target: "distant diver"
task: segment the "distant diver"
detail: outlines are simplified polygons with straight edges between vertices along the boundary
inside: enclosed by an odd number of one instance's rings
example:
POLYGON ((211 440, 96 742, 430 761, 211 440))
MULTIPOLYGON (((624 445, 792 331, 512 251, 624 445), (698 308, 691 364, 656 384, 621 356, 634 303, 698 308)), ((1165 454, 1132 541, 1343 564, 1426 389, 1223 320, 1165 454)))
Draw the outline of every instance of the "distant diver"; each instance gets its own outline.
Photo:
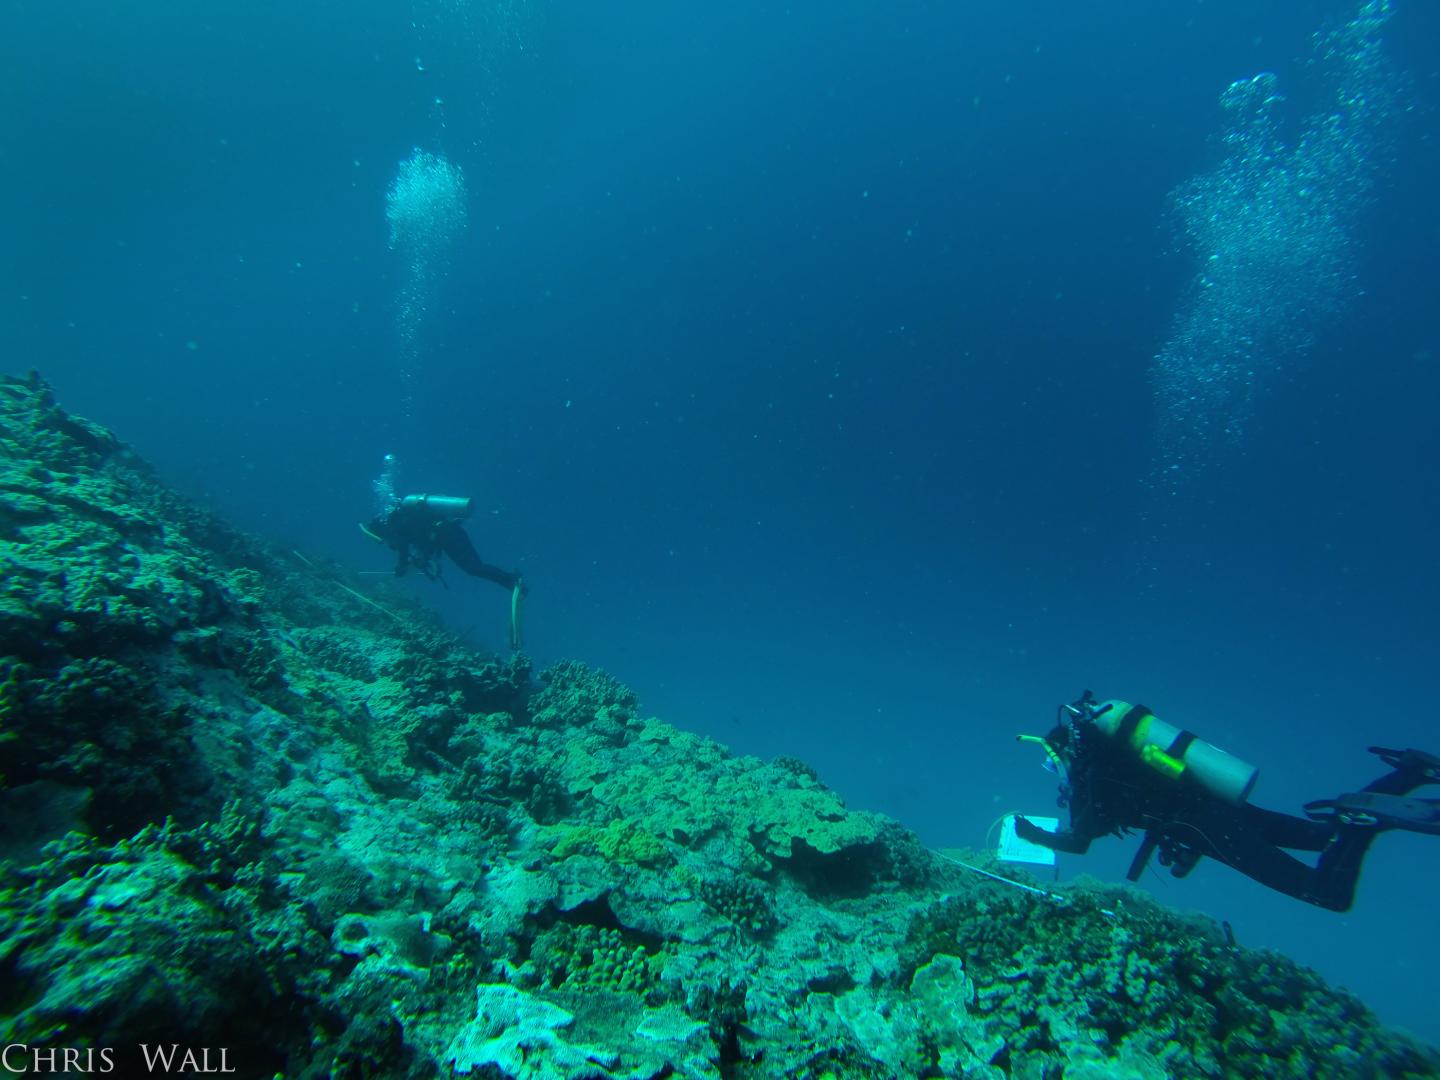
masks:
POLYGON ((512 650, 521 648, 521 604, 529 590, 519 573, 507 571, 483 562, 461 524, 472 512, 473 498, 422 494, 412 494, 393 499, 389 506, 367 524, 359 525, 366 535, 394 550, 398 554, 394 574, 401 577, 412 567, 420 571, 428 580, 444 582, 441 573, 441 554, 445 555, 467 575, 491 581, 511 590, 510 643, 512 650))
POLYGON ((1350 909, 1365 853, 1377 835, 1391 828, 1440 835, 1440 800, 1408 797, 1415 788, 1440 782, 1440 757, 1411 749, 1370 748, 1391 770, 1358 792, 1305 804, 1306 819, 1257 807, 1247 802, 1258 775, 1256 768, 1156 718, 1147 707, 1119 701, 1097 701, 1088 689, 1078 701, 1058 708, 1056 727, 1043 737, 1019 736, 1019 740, 1043 745, 1048 763, 1062 778, 1060 805, 1070 807, 1070 828, 1052 833, 1017 815, 1014 827, 1019 838, 1058 852, 1082 855, 1099 836, 1143 831, 1144 838, 1126 876, 1136 882, 1154 853, 1177 879, 1186 876, 1206 855, 1281 893, 1339 913, 1350 909), (1314 867, 1292 856, 1285 849, 1320 853, 1314 867))

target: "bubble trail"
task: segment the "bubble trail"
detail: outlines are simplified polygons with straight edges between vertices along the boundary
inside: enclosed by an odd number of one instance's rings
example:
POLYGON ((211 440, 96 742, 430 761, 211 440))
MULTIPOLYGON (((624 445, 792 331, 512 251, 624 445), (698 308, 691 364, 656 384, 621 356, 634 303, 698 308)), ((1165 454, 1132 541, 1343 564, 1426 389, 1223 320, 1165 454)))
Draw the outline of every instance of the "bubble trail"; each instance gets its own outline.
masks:
POLYGON ((414 412, 414 387, 419 375, 422 333, 439 287, 447 272, 449 251, 468 223, 464 177, 461 169, 441 156, 417 149, 401 165, 387 192, 386 216, 390 229, 390 246, 402 259, 402 274, 397 306, 397 328, 400 350, 399 370, 402 382, 402 409, 407 416, 414 412))
POLYGON ((1173 490, 1187 479, 1217 464, 1228 448, 1239 446, 1255 411, 1256 395, 1274 374, 1295 361, 1336 321, 1359 291, 1354 272, 1355 233, 1385 157, 1387 123, 1397 98, 1396 80, 1383 54, 1381 32, 1392 12, 1388 0, 1366 0, 1354 18, 1334 32, 1315 35, 1312 64, 1326 86, 1327 105, 1304 122, 1292 146, 1282 139, 1279 79, 1269 72, 1233 83, 1221 96, 1223 158, 1215 169, 1181 185, 1170 196, 1182 231, 1200 263, 1152 370, 1158 416, 1156 458, 1151 480, 1162 490, 1173 490))

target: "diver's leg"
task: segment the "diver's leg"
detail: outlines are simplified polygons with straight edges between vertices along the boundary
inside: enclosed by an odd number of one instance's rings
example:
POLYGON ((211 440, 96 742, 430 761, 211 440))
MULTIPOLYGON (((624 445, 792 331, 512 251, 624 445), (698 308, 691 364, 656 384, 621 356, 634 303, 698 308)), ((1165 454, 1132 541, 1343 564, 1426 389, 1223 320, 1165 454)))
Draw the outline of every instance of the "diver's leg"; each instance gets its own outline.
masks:
POLYGON ((1341 912, 1350 910, 1364 859, 1371 844, 1379 833, 1373 828, 1341 825, 1335 840, 1321 855, 1313 872, 1312 896, 1305 898, 1319 906, 1341 912))
POLYGON ((1338 911, 1350 909, 1364 858, 1377 836, 1393 827, 1425 832, 1440 832, 1440 800, 1402 799, 1417 787, 1440 782, 1440 758, 1415 750, 1400 751, 1371 747, 1393 769, 1361 789, 1361 793, 1306 804, 1306 811, 1321 824, 1334 829, 1335 839, 1323 850, 1313 873, 1310 902, 1338 911), (1369 823, 1352 823, 1346 820, 1346 812, 1356 812, 1355 820, 1369 823))
POLYGON ((519 575, 510 573, 482 561, 465 531, 457 523, 447 523, 438 530, 438 538, 445 553, 462 571, 471 576, 482 578, 512 589, 519 580, 519 575))
MULTIPOLYGON (((1370 845, 1384 828, 1347 824, 1331 816, 1308 822, 1291 816, 1248 805, 1238 808, 1212 803, 1187 813, 1185 821, 1167 825, 1166 833, 1276 891, 1339 913, 1351 908, 1360 871, 1370 845), (1287 854, 1282 848, 1322 852, 1316 865, 1312 867, 1287 854)), ((1416 787, 1437 782, 1438 759, 1424 753, 1376 750, 1394 769, 1362 789, 1378 795, 1406 795, 1416 787)), ((1306 809, 1330 809, 1330 803, 1312 803, 1306 809)))
POLYGON ((1247 844, 1238 848, 1239 858, 1245 865, 1232 864, 1256 880, 1274 889, 1325 909, 1341 912, 1349 910, 1352 905, 1363 861, 1377 833, 1374 829, 1354 827, 1331 820, 1309 821, 1247 805, 1246 817, 1255 825, 1258 836, 1280 848, 1320 852, 1320 857, 1313 867, 1281 851, 1264 851, 1263 845, 1247 844))
POLYGON ((1268 842, 1279 848, 1316 852, 1323 851, 1335 837, 1336 830, 1332 822, 1311 820, 1247 804, 1240 809, 1249 824, 1268 842))
MULTIPOLYGON (((1356 879, 1368 840, 1357 849, 1338 840, 1322 853, 1321 866, 1312 867, 1283 851, 1267 834, 1267 828, 1282 834, 1287 842, 1302 841, 1292 845, 1314 851, 1314 836, 1297 831, 1292 824, 1276 820, 1286 816, 1250 807, 1237 808, 1222 803, 1195 807, 1183 820, 1167 824, 1165 834, 1238 871, 1265 886, 1292 897, 1339 912, 1350 907, 1356 879)), ((1322 825, 1331 837, 1335 836, 1335 827, 1321 823, 1308 823, 1322 825)), ((1349 839, 1347 828, 1342 839, 1349 839)))

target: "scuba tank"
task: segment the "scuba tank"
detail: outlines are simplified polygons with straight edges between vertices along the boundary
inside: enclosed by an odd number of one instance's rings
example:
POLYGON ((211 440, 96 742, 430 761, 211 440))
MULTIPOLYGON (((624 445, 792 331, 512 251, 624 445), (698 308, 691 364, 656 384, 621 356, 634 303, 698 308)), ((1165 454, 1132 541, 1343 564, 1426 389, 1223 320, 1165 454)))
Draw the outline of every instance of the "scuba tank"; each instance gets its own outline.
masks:
POLYGON ((418 494, 405 496, 399 505, 406 510, 422 506, 436 521, 457 522, 469 518, 473 508, 473 498, 435 495, 418 494))
POLYGON ((1101 733, 1129 744, 1144 763, 1166 776, 1177 780, 1186 775, 1210 794, 1232 805, 1240 806, 1248 800, 1258 778, 1257 768, 1197 738, 1194 734, 1159 720, 1145 706, 1112 700, 1096 704, 1090 714, 1091 721, 1101 733))

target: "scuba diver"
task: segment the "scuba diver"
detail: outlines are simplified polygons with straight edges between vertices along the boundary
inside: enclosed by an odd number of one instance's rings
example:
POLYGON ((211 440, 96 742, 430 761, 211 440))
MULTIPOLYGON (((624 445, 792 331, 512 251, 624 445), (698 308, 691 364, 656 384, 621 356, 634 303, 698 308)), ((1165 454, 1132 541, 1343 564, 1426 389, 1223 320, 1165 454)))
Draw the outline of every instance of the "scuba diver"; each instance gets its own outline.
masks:
POLYGON ((1059 805, 1070 807, 1070 828, 1052 833, 1017 815, 1014 828, 1019 838, 1058 852, 1082 855, 1099 836, 1143 831, 1144 838, 1126 876, 1134 883, 1154 853, 1176 878, 1186 877, 1202 857, 1208 856, 1279 892, 1339 913, 1350 909, 1363 860, 1374 838, 1390 828, 1440 835, 1440 800, 1409 797, 1414 788, 1440 783, 1440 758, 1420 751, 1369 747, 1391 770, 1357 792, 1305 804, 1307 819, 1257 807, 1247 801, 1258 777, 1258 769, 1156 718, 1147 707, 1119 701, 1097 701, 1088 689, 1078 701, 1058 708, 1056 727, 1043 737, 1019 735, 1019 741, 1039 743, 1047 752, 1047 766, 1062 777, 1059 805), (1285 849, 1320 853, 1313 867, 1288 853, 1285 849))
POLYGON ((386 455, 384 471, 374 484, 380 511, 369 523, 359 525, 366 535, 394 550, 397 558, 394 574, 403 577, 412 566, 430 580, 444 582, 441 572, 441 554, 447 556, 466 574, 493 582, 511 590, 510 641, 512 650, 521 648, 521 603, 529 591, 520 574, 487 564, 481 559, 461 524, 473 511, 473 498, 420 494, 396 497, 393 489, 396 461, 393 455, 386 455))

